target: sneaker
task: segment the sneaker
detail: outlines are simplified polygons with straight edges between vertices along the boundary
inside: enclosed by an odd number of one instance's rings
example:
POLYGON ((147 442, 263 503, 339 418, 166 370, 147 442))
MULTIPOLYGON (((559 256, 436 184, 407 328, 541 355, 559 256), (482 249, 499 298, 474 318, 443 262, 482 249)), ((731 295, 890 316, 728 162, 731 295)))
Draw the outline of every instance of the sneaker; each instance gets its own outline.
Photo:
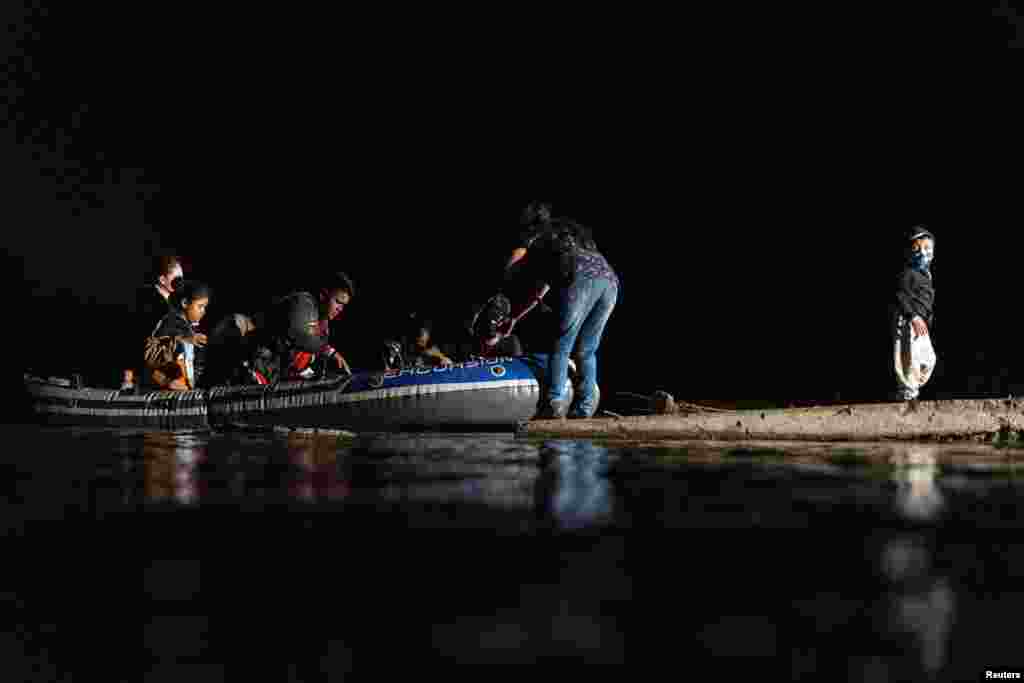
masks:
POLYGON ((571 419, 587 419, 591 418, 596 414, 600 401, 600 388, 597 387, 592 401, 574 401, 568 412, 567 417, 571 419))

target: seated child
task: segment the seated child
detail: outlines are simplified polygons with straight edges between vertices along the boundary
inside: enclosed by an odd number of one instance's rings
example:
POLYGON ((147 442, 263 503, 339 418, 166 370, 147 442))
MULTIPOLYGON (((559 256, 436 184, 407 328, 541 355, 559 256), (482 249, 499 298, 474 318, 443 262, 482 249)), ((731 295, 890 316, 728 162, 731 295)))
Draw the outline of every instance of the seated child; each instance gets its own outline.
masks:
POLYGON ((406 332, 400 339, 389 339, 384 342, 380 358, 383 369, 390 370, 408 368, 417 368, 450 366, 454 363, 433 340, 431 321, 418 319, 414 314, 407 323, 406 332))
POLYGON ((518 357, 523 355, 523 347, 518 337, 513 333, 505 334, 500 330, 509 319, 511 311, 511 303, 507 297, 499 293, 491 298, 478 309, 468 326, 472 342, 471 357, 493 358, 498 357, 518 357))

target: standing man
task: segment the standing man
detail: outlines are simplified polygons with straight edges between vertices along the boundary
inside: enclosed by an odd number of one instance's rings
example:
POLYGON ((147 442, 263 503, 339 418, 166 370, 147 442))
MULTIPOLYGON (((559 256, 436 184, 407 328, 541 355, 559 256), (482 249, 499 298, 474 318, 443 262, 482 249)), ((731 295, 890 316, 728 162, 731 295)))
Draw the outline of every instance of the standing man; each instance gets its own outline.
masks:
POLYGON ((936 355, 931 342, 930 330, 933 320, 934 286, 930 266, 934 257, 935 237, 925 225, 916 225, 909 231, 906 243, 906 264, 899 277, 893 315, 894 353, 895 368, 900 395, 903 400, 916 400, 921 389, 929 380, 936 364, 936 355))

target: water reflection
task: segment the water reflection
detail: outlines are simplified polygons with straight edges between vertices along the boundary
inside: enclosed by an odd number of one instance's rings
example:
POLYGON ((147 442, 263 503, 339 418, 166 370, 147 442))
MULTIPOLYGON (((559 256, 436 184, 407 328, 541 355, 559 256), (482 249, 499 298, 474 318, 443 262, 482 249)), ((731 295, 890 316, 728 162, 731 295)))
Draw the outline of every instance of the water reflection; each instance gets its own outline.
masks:
MULTIPOLYGON (((882 547, 880 561, 882 572, 889 586, 885 622, 894 635, 909 636, 913 644, 908 653, 914 661, 908 667, 924 672, 930 680, 935 678, 946 664, 949 639, 955 612, 955 595, 948 578, 933 569, 933 552, 923 534, 901 534, 887 540, 882 547)), ((888 461, 893 467, 892 478, 898 485, 895 502, 898 511, 908 520, 917 523, 938 521, 947 503, 938 482, 940 471, 937 461, 939 446, 929 444, 909 444, 894 451, 888 461)))
POLYGON ((608 480, 609 452, 606 446, 587 441, 556 440, 544 442, 540 452, 543 473, 538 487, 539 505, 542 510, 549 512, 557 526, 562 529, 571 530, 608 523, 612 518, 612 491, 608 480))
POLYGON ((189 505, 198 501, 202 492, 201 482, 197 474, 198 466, 207 459, 207 443, 205 437, 189 434, 163 433, 146 433, 143 437, 144 494, 146 499, 152 502, 172 500, 180 504, 189 505))
POLYGON ((516 440, 509 436, 477 436, 462 439, 444 435, 429 434, 425 435, 376 435, 359 440, 347 458, 347 468, 360 491, 373 490, 374 495, 389 503, 480 504, 496 510, 529 513, 535 506, 535 483, 538 477, 539 452, 536 445, 516 440))
POLYGON ((931 521, 936 519, 943 509, 945 500, 937 481, 939 473, 937 458, 940 447, 928 444, 911 444, 899 449, 888 459, 893 468, 893 480, 898 484, 897 505, 902 514, 913 521, 931 521))
POLYGON ((932 678, 938 675, 946 664, 951 630, 954 621, 956 600, 949 578, 933 570, 932 552, 922 535, 901 535, 885 541, 881 553, 881 566, 889 588, 886 598, 884 621, 890 636, 896 638, 909 637, 911 642, 906 654, 913 661, 904 663, 901 668, 922 671, 932 678))
POLYGON ((336 439, 312 438, 297 436, 290 436, 287 443, 288 459, 293 468, 293 475, 287 479, 286 486, 290 496, 308 502, 320 500, 340 500, 348 497, 351 491, 349 481, 339 475, 339 448, 336 439))
MULTIPOLYGON (((35 450, 76 455, 59 461, 9 449, 3 472, 13 513, 7 522, 17 535, 62 550, 87 537, 138 555, 146 551, 124 541, 128 524, 167 524, 152 538, 186 537, 204 554, 203 591, 177 567, 149 575, 150 636, 168 661, 190 653, 229 662, 242 653, 217 641, 218 633, 270 633, 283 622, 313 642, 340 642, 319 663, 342 670, 377 645, 470 660, 532 663, 545 656, 575 657, 605 664, 624 660, 624 632, 651 663, 703 665, 714 655, 779 662, 781 680, 818 680, 823 670, 855 681, 970 680, 964 669, 1014 657, 1013 633, 991 629, 1019 609, 1015 586, 1024 548, 1012 533, 1019 526, 1021 478, 1012 476, 1021 452, 936 444, 790 445, 688 443, 639 447, 564 440, 524 441, 505 435, 362 435, 353 440, 244 434, 120 434, 36 435, 35 450), (291 609, 323 600, 301 564, 293 567, 298 580, 265 581, 259 565, 279 557, 281 569, 294 563, 280 538, 318 548, 345 525, 355 562, 345 570, 366 604, 339 591, 338 632, 325 633, 323 623, 291 609), (147 501, 166 501, 185 508, 212 501, 200 514, 88 515, 82 511, 131 511, 143 490, 147 501), (207 625, 201 620, 160 620, 171 600, 175 614, 185 614, 185 601, 200 615, 218 609, 240 616, 211 620, 208 650, 195 645, 207 625), (697 562, 666 562, 665 547, 682 542, 701 553, 697 562), (539 528, 583 531, 615 523, 616 531, 577 541, 568 534, 533 533, 539 528), (411 547, 428 546, 430 562, 409 563, 411 547), (468 589, 466 568, 483 565, 479 585, 468 589), (224 539, 244 540, 254 552, 242 558, 224 539), (265 608, 269 626, 250 620, 265 608), (671 615, 670 628, 650 614, 671 615)), ((45 601, 57 585, 66 604, 88 583, 67 583, 56 573, 26 572, 19 586, 32 586, 45 601)), ((138 594, 130 581, 108 592, 134 606, 138 594)))

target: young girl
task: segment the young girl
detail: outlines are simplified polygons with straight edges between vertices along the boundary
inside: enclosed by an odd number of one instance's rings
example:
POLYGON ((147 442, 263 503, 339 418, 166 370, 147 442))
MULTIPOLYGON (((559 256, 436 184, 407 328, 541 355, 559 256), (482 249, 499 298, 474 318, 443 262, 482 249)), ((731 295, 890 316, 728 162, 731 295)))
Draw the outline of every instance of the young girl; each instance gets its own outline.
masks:
POLYGON ((935 237, 925 226, 919 225, 911 230, 908 237, 907 265, 900 275, 896 298, 894 317, 894 360, 900 395, 905 400, 913 400, 917 398, 921 389, 929 380, 936 364, 936 357, 929 332, 933 317, 934 288, 930 266, 934 256, 935 237))
POLYGON ((205 315, 211 293, 209 288, 203 283, 188 281, 175 290, 168 299, 171 309, 159 322, 150 337, 146 340, 144 362, 153 383, 163 389, 179 391, 193 390, 197 380, 194 362, 196 346, 204 346, 207 341, 206 335, 193 330, 205 315))

